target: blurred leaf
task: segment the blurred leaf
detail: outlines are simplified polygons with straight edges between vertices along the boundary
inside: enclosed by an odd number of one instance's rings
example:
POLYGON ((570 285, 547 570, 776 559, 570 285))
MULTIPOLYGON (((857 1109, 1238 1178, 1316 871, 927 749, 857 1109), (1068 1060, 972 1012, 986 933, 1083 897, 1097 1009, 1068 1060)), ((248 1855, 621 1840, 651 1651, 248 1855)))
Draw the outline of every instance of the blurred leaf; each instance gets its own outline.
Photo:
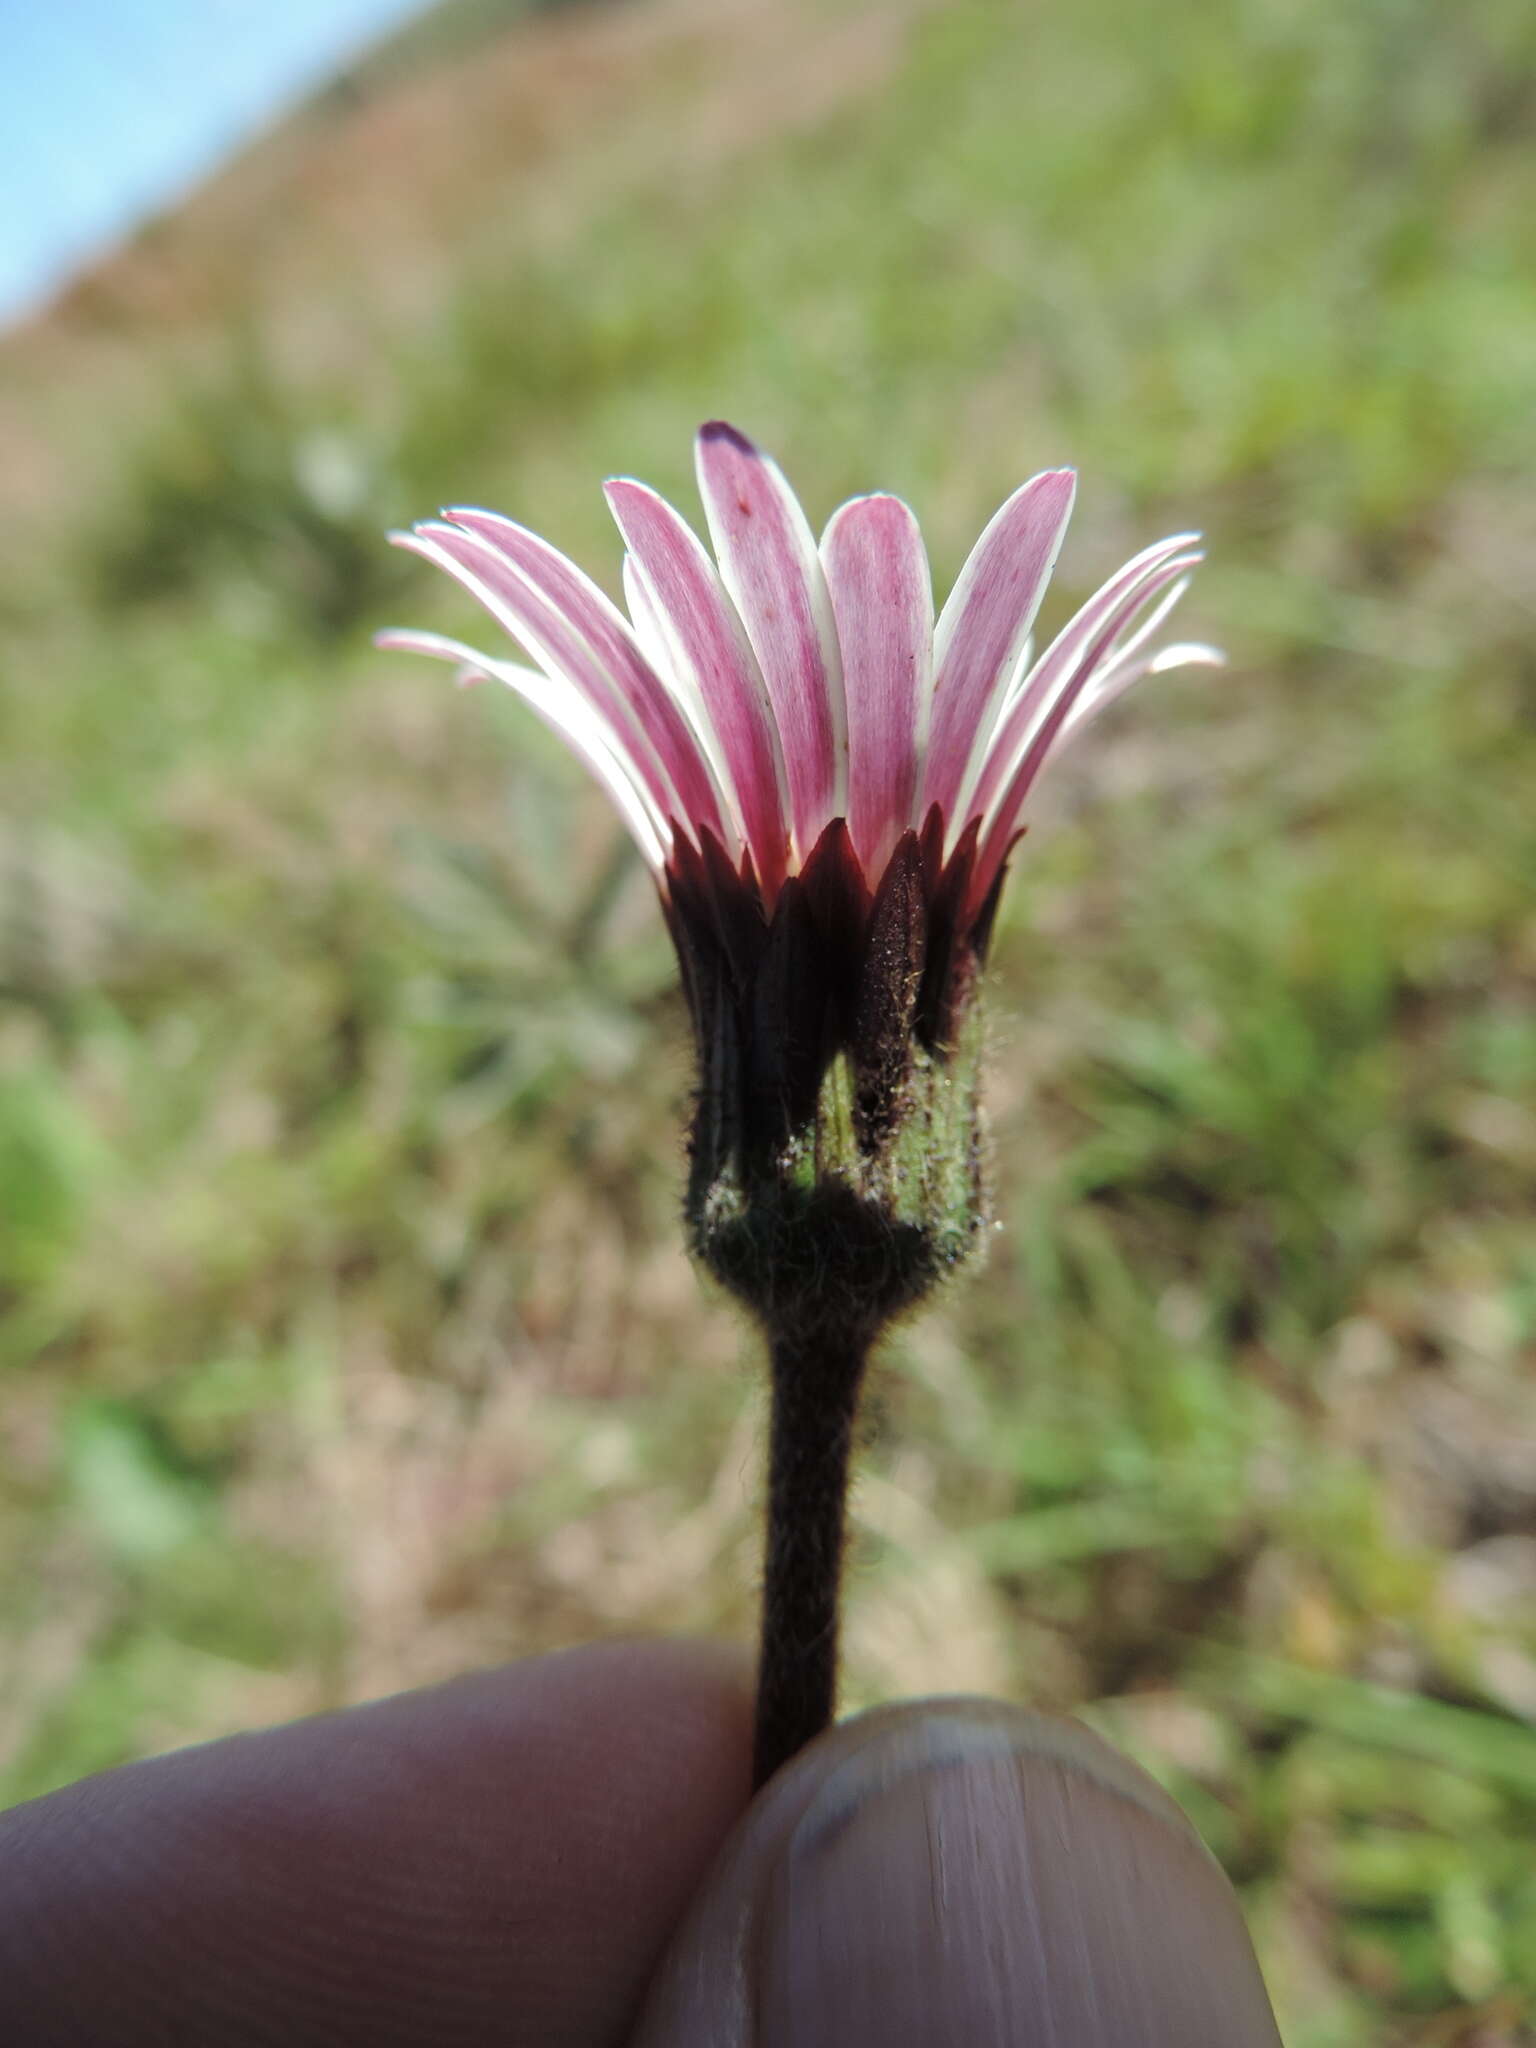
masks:
POLYGON ((0 1078, 0 1291, 7 1287, 19 1290, 44 1286, 59 1260, 72 1248, 91 1193, 108 1165, 106 1148, 55 1072, 40 1064, 0 1078))
POLYGON ((89 1400, 76 1405, 69 1419, 65 1449, 66 1472, 77 1509, 114 1554, 129 1563, 142 1563, 165 1557, 188 1543, 202 1529, 208 1509, 207 1490, 181 1470, 148 1420, 123 1404, 89 1400))
POLYGON ((1205 1655, 1217 1689, 1227 1696, 1269 1714, 1294 1717, 1373 1746, 1426 1761, 1502 1787, 1536 1802, 1536 1730, 1497 1716, 1436 1701, 1417 1694, 1330 1675, 1260 1657, 1222 1653, 1213 1648, 1205 1655))

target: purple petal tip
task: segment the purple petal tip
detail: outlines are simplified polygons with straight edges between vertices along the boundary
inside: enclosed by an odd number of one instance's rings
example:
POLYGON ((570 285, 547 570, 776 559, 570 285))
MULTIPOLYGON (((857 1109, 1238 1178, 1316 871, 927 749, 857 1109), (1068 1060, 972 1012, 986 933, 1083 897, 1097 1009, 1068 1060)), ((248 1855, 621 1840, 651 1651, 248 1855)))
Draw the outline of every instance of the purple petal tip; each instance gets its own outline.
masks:
POLYGON ((704 423, 699 430, 698 438, 701 444, 716 441, 724 441, 739 452, 754 456, 758 452, 755 444, 743 433, 727 422, 716 420, 704 423))

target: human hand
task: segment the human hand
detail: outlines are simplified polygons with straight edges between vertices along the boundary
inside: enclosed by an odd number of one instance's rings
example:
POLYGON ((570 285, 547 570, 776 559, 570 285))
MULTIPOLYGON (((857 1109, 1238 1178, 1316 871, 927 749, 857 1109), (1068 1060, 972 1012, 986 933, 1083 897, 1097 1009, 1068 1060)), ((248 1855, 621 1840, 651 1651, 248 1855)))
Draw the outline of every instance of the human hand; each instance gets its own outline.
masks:
POLYGON ((1275 2048, 1278 2038, 1231 1888, 1171 1803, 1131 1766, 1078 1727, 981 1701, 917 1702, 845 1722, 802 1753, 748 1809, 751 1736, 748 1673, 722 1652, 675 1643, 591 1647, 110 1772, 0 1816, 0 1991, 11 2048, 281 2045, 285 2048, 514 2043, 531 2048, 819 2048, 1175 2048, 1275 2048))

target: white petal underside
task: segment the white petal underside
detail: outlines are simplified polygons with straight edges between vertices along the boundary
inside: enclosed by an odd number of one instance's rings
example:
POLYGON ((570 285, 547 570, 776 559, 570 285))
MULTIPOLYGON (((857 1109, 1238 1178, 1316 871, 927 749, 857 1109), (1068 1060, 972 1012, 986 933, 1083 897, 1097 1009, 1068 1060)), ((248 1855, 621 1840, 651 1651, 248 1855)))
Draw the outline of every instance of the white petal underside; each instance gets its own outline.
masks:
POLYGON ((396 629, 377 634, 375 644, 385 649, 418 653, 455 664, 462 680, 493 679, 507 684, 570 748, 603 786, 653 872, 664 872, 668 835, 667 824, 611 730, 575 687, 520 664, 497 660, 459 641, 428 632, 396 629))
POLYGON ((551 674, 564 674, 587 694, 633 751, 639 766, 653 758, 663 778, 655 793, 667 814, 692 831, 703 825, 727 837, 707 754, 677 699, 647 661, 628 622, 589 578, 549 543, 501 515, 464 507, 418 529, 495 593, 514 632, 551 674))
POLYGON ((1016 829, 1019 815, 1030 790, 1054 748, 1076 704, 1120 658, 1120 637, 1141 612, 1202 558, 1187 549, 1188 536, 1178 536, 1144 552, 1092 597, 1043 655, 998 734, 977 793, 983 817, 981 868, 1002 856, 1016 829))
POLYGON ((665 817, 678 808, 678 796, 653 746, 599 666, 567 654, 572 636, 564 621, 550 615, 547 605, 483 544, 455 528, 446 528, 437 522, 425 522, 411 533, 390 536, 396 544, 446 570, 485 608, 509 636, 523 643, 550 681, 574 694, 591 710, 630 764, 636 779, 658 812, 665 817))
POLYGON ((1225 666, 1225 658, 1220 651, 1203 643, 1175 643, 1156 650, 1150 644, 1189 588, 1191 578, 1182 575, 1161 597, 1132 634, 1117 645, 1111 659, 1100 665, 1064 721, 1057 741, 1057 750, 1145 676, 1187 666, 1225 666))

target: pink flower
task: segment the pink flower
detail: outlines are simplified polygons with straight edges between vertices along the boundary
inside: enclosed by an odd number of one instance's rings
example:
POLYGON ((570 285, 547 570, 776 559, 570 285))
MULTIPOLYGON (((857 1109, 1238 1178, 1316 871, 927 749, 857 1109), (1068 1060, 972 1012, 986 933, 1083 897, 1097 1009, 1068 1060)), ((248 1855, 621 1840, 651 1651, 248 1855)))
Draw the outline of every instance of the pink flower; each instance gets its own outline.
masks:
POLYGON ((841 1310, 871 1331, 974 1249, 986 1214, 974 997, 1001 882, 1033 788, 1051 755, 1144 673, 1217 656, 1200 646, 1154 645, 1199 556, 1191 534, 1160 541, 1127 563, 1035 658, 1030 634, 1072 509, 1073 473, 1049 470, 1020 486, 983 531, 936 623, 925 551, 914 515, 894 496, 855 498, 834 513, 819 547, 779 468, 731 426, 710 423, 697 438, 698 476, 715 559, 674 509, 642 483, 615 478, 606 492, 624 541, 628 618, 549 543, 501 515, 461 508, 395 539, 452 574, 537 661, 531 669, 427 632, 388 632, 380 643, 449 659, 465 678, 502 678, 569 742, 612 796, 658 882, 692 1015, 699 1066, 688 1207, 697 1251, 774 1328, 827 1316, 829 1276, 842 1272, 841 1310))
POLYGON ((968 866, 962 921, 991 898, 1042 769, 1070 738, 1145 673, 1220 658, 1202 646, 1153 644, 1200 556, 1189 533, 1154 543, 1108 580, 1036 658, 1031 632, 1071 515, 1074 473, 1047 470, 1019 487, 984 530, 935 624, 928 563, 917 521, 903 501, 882 494, 850 500, 833 515, 819 545, 778 466, 731 426, 711 422, 697 436, 697 471, 715 559, 678 513, 642 482, 614 478, 605 492, 627 549, 623 571, 627 619, 580 570, 534 533, 497 513, 458 508, 392 538, 452 574, 532 656, 534 670, 427 632, 390 631, 378 644, 450 659, 464 676, 503 679, 566 740, 608 790, 667 897, 681 869, 720 852, 769 918, 786 879, 803 871, 830 825, 842 819, 861 880, 872 892, 905 833, 925 835, 946 867, 959 853, 968 866))

